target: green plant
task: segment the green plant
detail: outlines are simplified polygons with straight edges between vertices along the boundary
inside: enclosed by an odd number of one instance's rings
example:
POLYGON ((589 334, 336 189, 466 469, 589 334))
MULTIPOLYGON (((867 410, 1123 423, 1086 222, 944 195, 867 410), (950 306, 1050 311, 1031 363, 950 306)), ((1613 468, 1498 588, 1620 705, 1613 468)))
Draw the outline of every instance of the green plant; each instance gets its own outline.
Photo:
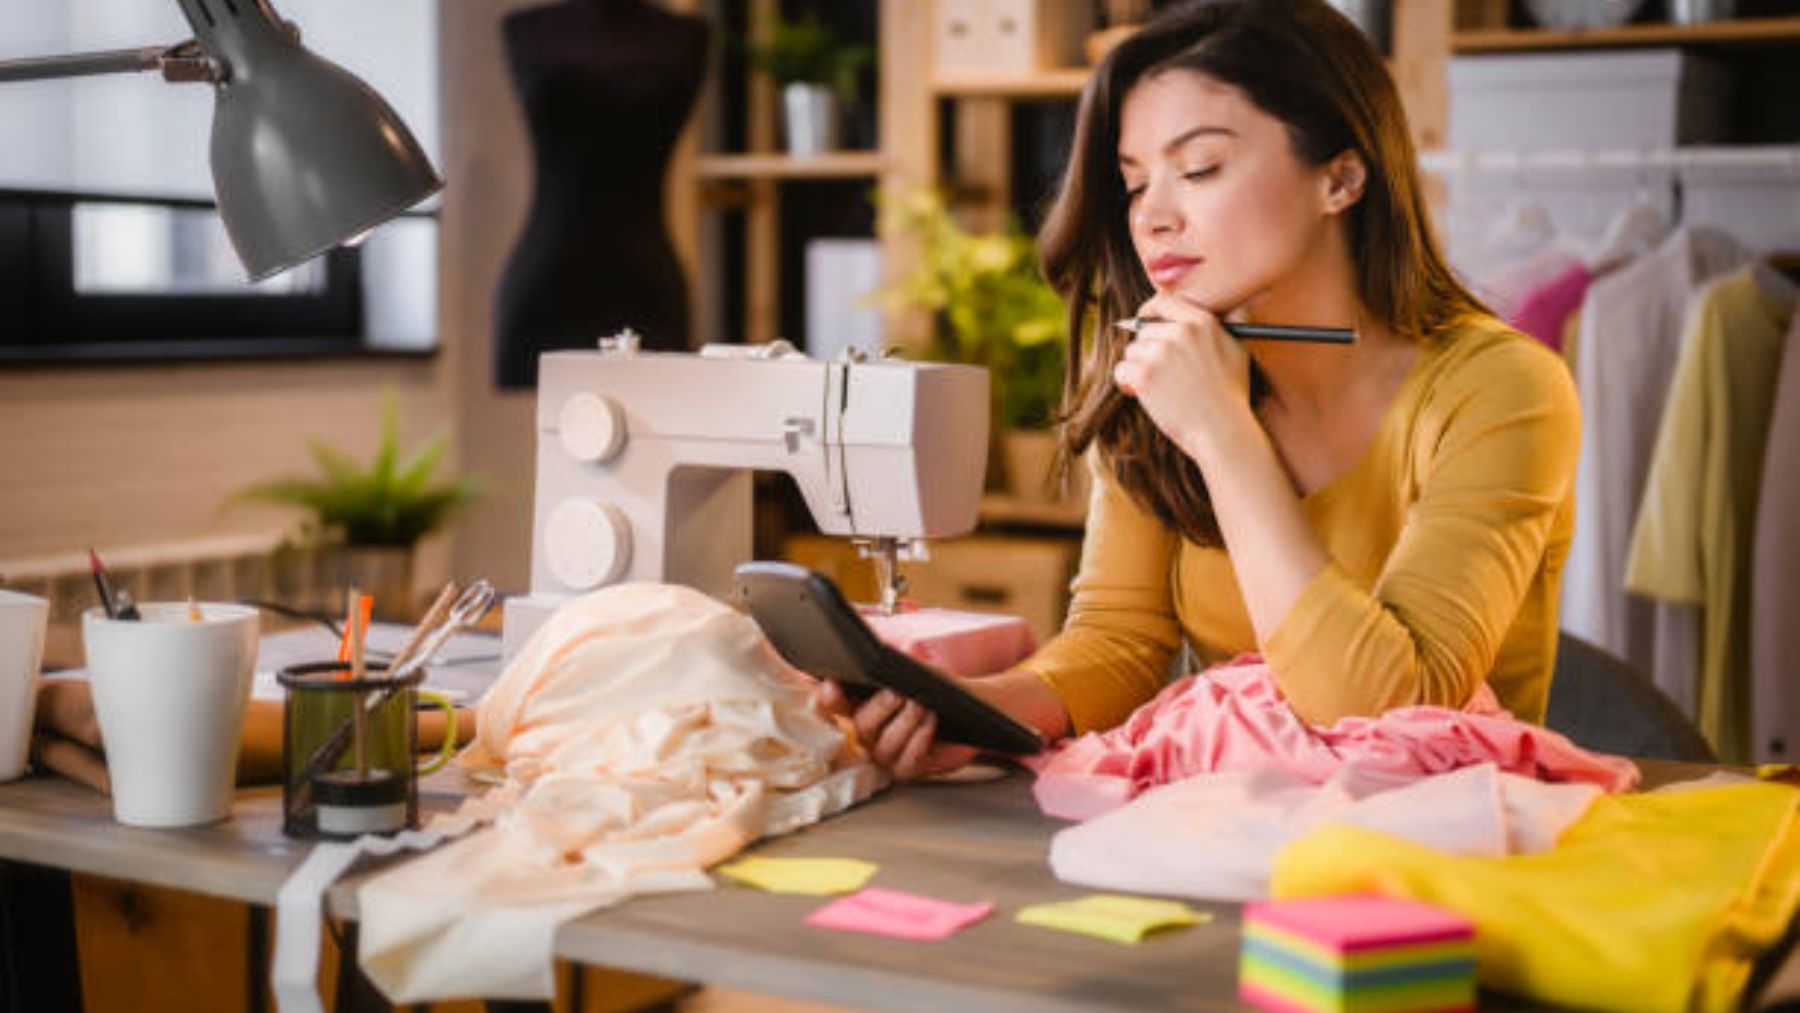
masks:
POLYGON ((1061 396, 1067 331, 1066 306, 1039 273, 1033 241, 1010 221, 999 234, 977 235, 967 232, 952 218, 941 195, 926 190, 897 199, 883 198, 884 227, 910 235, 918 241, 918 259, 911 273, 883 294, 889 306, 921 308, 937 314, 942 324, 935 332, 937 358, 988 367, 994 391, 997 423, 1012 428, 1041 428, 1052 424, 1061 396))
POLYGON ((366 469, 340 450, 315 439, 307 442, 321 474, 316 478, 285 478, 252 485, 235 494, 231 502, 254 501, 299 507, 310 511, 319 530, 341 534, 347 544, 355 546, 410 546, 442 526, 455 512, 469 504, 479 494, 479 481, 470 478, 433 484, 432 479, 449 447, 448 433, 436 436, 402 460, 398 437, 398 406, 392 390, 384 391, 381 438, 372 461, 366 469))
POLYGON ((809 83, 829 85, 846 97, 854 93, 856 73, 873 57, 869 46, 846 44, 829 28, 810 15, 798 21, 787 21, 777 18, 769 26, 763 38, 746 45, 748 56, 753 66, 772 77, 778 84, 809 83))

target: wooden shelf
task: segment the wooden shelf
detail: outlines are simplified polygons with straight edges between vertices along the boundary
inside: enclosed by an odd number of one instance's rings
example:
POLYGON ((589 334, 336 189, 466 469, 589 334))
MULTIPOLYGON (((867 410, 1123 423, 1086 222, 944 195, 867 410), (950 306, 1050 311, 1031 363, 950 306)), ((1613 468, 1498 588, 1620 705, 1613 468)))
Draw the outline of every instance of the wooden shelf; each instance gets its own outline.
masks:
POLYGON ((1617 28, 1582 31, 1554 31, 1542 29, 1512 29, 1459 31, 1452 34, 1452 52, 1459 54, 1660 46, 1739 46, 1800 43, 1800 17, 1727 20, 1693 25, 1661 24, 1629 24, 1617 28))
POLYGON ((1029 75, 1007 74, 981 74, 961 73, 940 75, 931 84, 937 95, 948 97, 1033 98, 1072 98, 1079 95, 1090 75, 1091 68, 1081 67, 1044 71, 1029 75))
POLYGON ((1003 494, 988 494, 983 496, 980 509, 981 523, 989 525, 1027 526, 1079 530, 1085 527, 1087 507, 1086 501, 1062 502, 1023 499, 1003 494))
POLYGON ((849 179, 878 176, 883 170, 883 159, 878 151, 842 151, 806 158, 799 158, 779 153, 703 155, 696 159, 695 167, 698 178, 707 181, 758 179, 849 179))

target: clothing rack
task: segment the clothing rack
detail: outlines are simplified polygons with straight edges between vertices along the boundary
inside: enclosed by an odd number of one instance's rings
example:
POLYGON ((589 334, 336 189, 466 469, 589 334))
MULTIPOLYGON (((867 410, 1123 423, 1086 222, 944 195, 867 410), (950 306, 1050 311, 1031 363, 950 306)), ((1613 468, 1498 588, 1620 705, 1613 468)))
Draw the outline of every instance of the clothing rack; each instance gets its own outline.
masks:
POLYGON ((1459 190, 1458 181, 1467 181, 1471 192, 1485 190, 1492 194, 1494 183, 1517 196, 1532 194, 1563 209, 1562 214, 1603 192, 1661 193, 1662 210, 1671 220, 1723 228, 1751 248, 1768 252, 1800 248, 1800 162, 1800 144, 1746 146, 1693 146, 1631 149, 1447 150, 1428 152, 1420 157, 1420 167, 1459 190))
POLYGON ((1507 174, 1526 171, 1643 170, 1744 170, 1800 179, 1800 145, 1769 145, 1761 146, 1700 146, 1654 149, 1439 150, 1421 154, 1420 167, 1433 175, 1452 176, 1479 173, 1507 174))

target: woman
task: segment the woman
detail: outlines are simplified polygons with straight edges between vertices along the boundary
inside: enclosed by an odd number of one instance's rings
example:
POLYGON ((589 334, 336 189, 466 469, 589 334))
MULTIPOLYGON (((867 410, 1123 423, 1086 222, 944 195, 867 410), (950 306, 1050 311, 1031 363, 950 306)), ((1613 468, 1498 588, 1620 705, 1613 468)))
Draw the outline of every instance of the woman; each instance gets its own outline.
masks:
MULTIPOLYGON (((1319 0, 1220 0, 1171 11, 1119 46, 1100 64, 1081 99, 1071 161, 1039 241, 1046 275, 1070 303, 1071 342, 1063 441, 1068 455, 1084 455, 1095 479, 1082 558, 1065 631, 1020 666, 969 685, 1051 739, 1116 725, 1160 688, 1183 637, 1207 663, 1258 650, 1298 716, 1316 725, 1414 703, 1462 707, 1484 681, 1517 717, 1543 720, 1555 647, 1558 581, 1571 536, 1580 413, 1561 360, 1492 317, 1452 276, 1431 236, 1401 102, 1379 54, 1356 27, 1319 0), (1223 321, 1354 327, 1354 344, 1239 343, 1221 327, 1223 321), (1152 319, 1135 336, 1113 325, 1124 318, 1152 319)), ((970 751, 934 742, 934 717, 885 693, 852 710, 838 687, 825 687, 825 705, 851 716, 875 759, 904 779, 962 765, 970 751)))

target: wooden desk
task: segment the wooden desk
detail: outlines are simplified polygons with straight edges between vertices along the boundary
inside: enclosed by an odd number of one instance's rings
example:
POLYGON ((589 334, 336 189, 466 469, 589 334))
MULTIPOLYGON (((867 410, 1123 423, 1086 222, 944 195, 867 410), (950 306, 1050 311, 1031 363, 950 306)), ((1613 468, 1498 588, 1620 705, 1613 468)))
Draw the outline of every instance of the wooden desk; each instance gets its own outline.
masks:
MULTIPOLYGON (((962 901, 993 900, 996 914, 944 943, 919 944, 812 929, 801 923, 820 899, 777 896, 729 884, 708 892, 640 898, 568 923, 557 936, 556 954, 580 962, 803 999, 887 1010, 1074 1010, 1119 1009, 1234 1010, 1239 919, 1236 905, 1197 903, 1217 920, 1132 947, 1019 925, 1011 919, 1019 906, 1091 893, 1055 881, 1045 860, 1050 835, 1061 824, 1039 815, 1031 801, 1028 776, 1018 772, 989 783, 924 785, 892 792, 818 826, 757 846, 757 854, 855 856, 881 864, 875 884, 962 901)), ((268 906, 306 848, 280 834, 277 790, 241 791, 230 821, 211 827, 173 831, 140 830, 113 824, 106 799, 61 779, 37 778, 0 786, 0 859, 110 876, 268 906)), ((422 803, 428 811, 451 807, 459 794, 460 774, 441 774, 427 781, 422 803)), ((1645 779, 1652 785, 1687 779, 1708 769, 1647 762, 1645 779)), ((355 916, 354 883, 336 886, 328 901, 334 915, 355 916)), ((1525 1008, 1496 998, 1483 1008, 1525 1008)))

